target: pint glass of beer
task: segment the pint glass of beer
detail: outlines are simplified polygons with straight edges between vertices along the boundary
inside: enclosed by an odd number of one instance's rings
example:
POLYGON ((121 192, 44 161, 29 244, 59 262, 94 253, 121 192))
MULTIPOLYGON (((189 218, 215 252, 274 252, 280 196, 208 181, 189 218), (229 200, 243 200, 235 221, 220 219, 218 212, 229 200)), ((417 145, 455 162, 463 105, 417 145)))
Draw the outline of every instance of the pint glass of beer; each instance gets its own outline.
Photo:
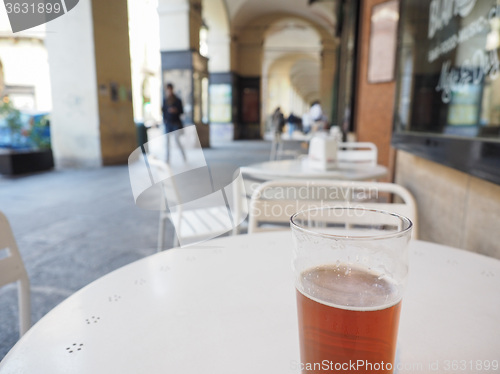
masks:
POLYGON ((291 226, 294 243, 293 268, 296 288, 301 359, 300 366, 302 373, 354 372, 359 373, 393 373, 400 309, 408 272, 408 257, 407 250, 411 234, 412 224, 408 218, 388 212, 358 208, 331 208, 325 207, 298 212, 291 217, 291 226))

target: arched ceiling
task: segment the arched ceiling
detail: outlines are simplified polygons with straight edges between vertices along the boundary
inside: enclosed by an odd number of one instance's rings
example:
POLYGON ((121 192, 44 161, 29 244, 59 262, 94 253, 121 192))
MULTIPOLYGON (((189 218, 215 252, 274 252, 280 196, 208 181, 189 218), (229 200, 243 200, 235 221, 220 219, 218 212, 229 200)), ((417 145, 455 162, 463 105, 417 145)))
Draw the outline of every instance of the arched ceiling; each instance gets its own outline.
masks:
POLYGON ((319 95, 320 69, 320 65, 319 60, 309 55, 292 53, 289 53, 274 60, 270 66, 268 72, 268 76, 286 76, 290 78, 290 82, 306 102, 310 102, 318 99, 319 95))
POLYGON ((227 10, 225 6, 224 0, 203 0, 202 5, 203 15, 203 19, 206 23, 209 29, 209 30, 216 29, 220 31, 229 33, 230 25, 229 27, 230 21, 228 18, 227 10))
POLYGON ((290 70, 290 79, 292 84, 307 102, 311 102, 319 98, 320 67, 319 61, 310 59, 297 59, 290 70))
POLYGON ((278 13, 285 13, 307 19, 323 28, 333 35, 336 25, 336 10, 339 0, 332 0, 317 2, 309 5, 309 0, 225 0, 228 12, 231 22, 231 28, 233 33, 238 34, 239 30, 249 23, 252 20, 267 14, 278 13))
MULTIPOLYGON (((230 41, 235 44, 231 47, 231 69, 245 76, 261 76, 265 79, 270 78, 275 79, 286 76, 287 80, 307 103, 319 98, 322 92, 324 75, 321 67, 324 62, 324 55, 331 54, 338 42, 335 32, 337 25, 336 17, 340 0, 323 0, 309 4, 309 0, 215 0, 224 3, 225 11, 223 16, 220 6, 216 7, 213 0, 203 0, 203 16, 210 28, 217 18, 228 17, 230 41), (212 8, 211 12, 206 11, 208 7, 212 8), (219 17, 213 16, 219 13, 219 17)), ((225 29, 227 21, 221 23, 225 29)))
POLYGON ((317 29, 312 26, 310 22, 296 18, 284 18, 273 23, 269 26, 264 43, 264 65, 263 70, 265 74, 273 75, 277 71, 286 72, 291 84, 295 87, 296 91, 309 103, 311 97, 318 97, 320 88, 320 56, 322 48, 322 41, 321 36, 317 29))
POLYGON ((266 49, 272 49, 276 50, 281 49, 287 50, 291 49, 305 51, 310 51, 319 52, 321 47, 321 37, 315 29, 311 25, 304 21, 296 18, 289 18, 280 20, 270 25, 267 31, 264 45, 266 49))
POLYGON ((270 24, 264 36, 264 45, 263 72, 265 73, 268 66, 275 60, 285 55, 293 53, 309 54, 318 60, 322 49, 321 36, 316 29, 311 26, 307 21, 295 18, 284 18, 270 24))

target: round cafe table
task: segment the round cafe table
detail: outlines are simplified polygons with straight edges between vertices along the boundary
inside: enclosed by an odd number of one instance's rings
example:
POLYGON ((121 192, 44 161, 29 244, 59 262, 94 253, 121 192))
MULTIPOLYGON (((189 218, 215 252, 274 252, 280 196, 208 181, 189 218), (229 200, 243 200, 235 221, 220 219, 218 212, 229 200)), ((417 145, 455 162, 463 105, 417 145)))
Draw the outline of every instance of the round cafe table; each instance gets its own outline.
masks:
MULTIPOLYGON (((221 238, 193 247, 170 250, 150 256, 115 271, 90 284, 57 306, 28 331, 0 363, 0 373, 86 373, 149 373, 194 373, 242 374, 269 373, 297 373, 299 357, 295 293, 290 270, 292 239, 289 231, 221 238)), ((410 255, 411 269, 407 291, 403 303, 398 344, 397 363, 400 373, 498 372, 491 369, 500 357, 500 261, 465 251, 421 241, 411 242, 410 255)))
MULTIPOLYGON (((240 167, 240 171, 245 180, 259 182, 280 179, 312 180, 316 179, 356 181, 374 180, 386 176, 389 170, 383 165, 372 165, 368 163, 344 162, 338 162, 335 168, 324 170, 312 168, 307 157, 290 160, 281 160, 258 163, 240 167)), ((244 195, 248 200, 254 191, 255 187, 255 183, 245 183, 246 190, 244 194, 240 183, 234 183, 233 201, 234 213, 235 217, 239 217, 243 216, 243 205, 248 201, 240 198, 244 195)), ((233 234, 238 234, 240 229, 237 225, 233 230, 233 234)))
POLYGON ((343 162, 339 162, 336 167, 328 170, 323 170, 312 168, 309 164, 309 159, 306 157, 290 160, 286 160, 270 161, 248 165, 240 168, 242 174, 263 180, 284 179, 329 179, 358 181, 375 179, 383 177, 389 172, 386 167, 382 165, 372 165, 365 163, 343 162))

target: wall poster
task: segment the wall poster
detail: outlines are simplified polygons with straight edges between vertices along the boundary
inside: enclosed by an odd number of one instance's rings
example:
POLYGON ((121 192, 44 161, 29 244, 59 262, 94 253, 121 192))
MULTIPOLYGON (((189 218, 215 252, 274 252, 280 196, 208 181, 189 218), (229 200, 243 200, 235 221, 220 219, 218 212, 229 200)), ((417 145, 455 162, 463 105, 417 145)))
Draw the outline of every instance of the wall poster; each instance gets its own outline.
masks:
POLYGON ((368 81, 371 83, 376 83, 392 81, 394 77, 395 70, 396 50, 399 13, 399 0, 392 0, 373 7, 371 16, 370 37, 369 59, 368 70, 368 81))

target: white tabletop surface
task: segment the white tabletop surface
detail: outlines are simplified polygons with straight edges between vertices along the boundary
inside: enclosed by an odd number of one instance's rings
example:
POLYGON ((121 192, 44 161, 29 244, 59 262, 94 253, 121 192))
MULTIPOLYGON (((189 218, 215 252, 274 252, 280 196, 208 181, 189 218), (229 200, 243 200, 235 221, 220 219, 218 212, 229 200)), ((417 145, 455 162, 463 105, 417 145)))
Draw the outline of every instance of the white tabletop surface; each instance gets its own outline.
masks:
MULTIPOLYGON (((295 296, 290 267, 292 241, 290 233, 284 232, 235 236, 211 241, 199 246, 165 251, 133 263, 107 275, 74 294, 45 316, 21 339, 0 364, 0 373, 93 373, 163 373, 216 373, 220 374, 269 373, 294 373, 299 357, 295 296)), ((430 243, 416 241, 411 244, 410 259, 411 269, 408 288, 403 303, 398 346, 397 362, 404 367, 399 373, 493 372, 484 370, 485 361, 500 360, 500 261, 476 254, 430 243), (447 365, 478 365, 479 359, 483 370, 447 370, 447 365)))
POLYGON ((364 163, 340 162, 335 169, 327 170, 315 169, 310 167, 308 158, 300 159, 271 161, 248 165, 240 168, 243 175, 249 175, 254 177, 268 180, 269 179, 286 178, 309 179, 315 178, 320 179, 360 180, 375 179, 387 175, 387 167, 380 165, 368 165, 364 163))
POLYGON ((281 140, 286 141, 296 141, 300 142, 309 141, 316 135, 318 134, 314 133, 311 133, 305 134, 299 131, 295 131, 291 134, 288 132, 281 134, 281 140))

